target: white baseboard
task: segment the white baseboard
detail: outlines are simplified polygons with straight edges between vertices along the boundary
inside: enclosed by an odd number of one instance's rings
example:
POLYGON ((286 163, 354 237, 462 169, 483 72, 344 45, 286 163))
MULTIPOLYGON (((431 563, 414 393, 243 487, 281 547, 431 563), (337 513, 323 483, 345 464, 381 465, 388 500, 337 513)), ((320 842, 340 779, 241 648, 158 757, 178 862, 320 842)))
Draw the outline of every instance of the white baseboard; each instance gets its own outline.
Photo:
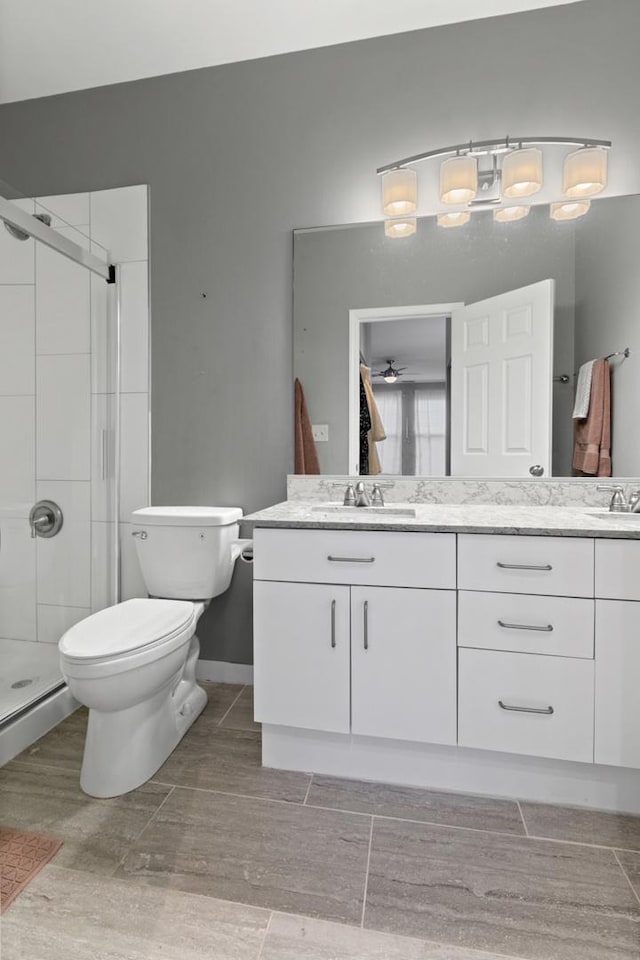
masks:
POLYGON ((203 681, 236 684, 253 685, 253 665, 232 663, 221 661, 214 661, 199 659, 196 668, 196 679, 203 681))

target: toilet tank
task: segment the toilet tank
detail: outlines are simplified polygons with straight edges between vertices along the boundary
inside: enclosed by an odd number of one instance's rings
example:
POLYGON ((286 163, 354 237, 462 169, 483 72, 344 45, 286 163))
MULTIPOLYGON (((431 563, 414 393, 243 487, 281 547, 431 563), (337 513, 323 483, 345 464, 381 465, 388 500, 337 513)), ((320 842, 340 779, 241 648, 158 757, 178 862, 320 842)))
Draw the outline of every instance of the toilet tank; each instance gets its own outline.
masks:
POLYGON ((231 544, 238 539, 242 509, 233 507, 213 507, 171 506, 167 507, 148 507, 134 511, 132 515, 132 532, 143 577, 150 596, 169 599, 208 600, 228 590, 233 570, 231 544))

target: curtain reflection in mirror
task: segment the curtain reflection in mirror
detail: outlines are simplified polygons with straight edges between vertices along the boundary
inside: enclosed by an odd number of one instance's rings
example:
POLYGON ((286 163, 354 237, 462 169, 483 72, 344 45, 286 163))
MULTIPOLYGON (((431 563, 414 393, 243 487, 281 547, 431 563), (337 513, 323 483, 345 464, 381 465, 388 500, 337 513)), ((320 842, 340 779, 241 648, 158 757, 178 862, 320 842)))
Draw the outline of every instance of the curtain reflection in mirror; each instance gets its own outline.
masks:
POLYGON ((444 476, 447 472, 447 417, 446 386, 444 382, 430 383, 409 383, 389 385, 374 384, 374 392, 381 418, 385 425, 386 439, 378 448, 382 473, 388 475, 409 475, 444 476))

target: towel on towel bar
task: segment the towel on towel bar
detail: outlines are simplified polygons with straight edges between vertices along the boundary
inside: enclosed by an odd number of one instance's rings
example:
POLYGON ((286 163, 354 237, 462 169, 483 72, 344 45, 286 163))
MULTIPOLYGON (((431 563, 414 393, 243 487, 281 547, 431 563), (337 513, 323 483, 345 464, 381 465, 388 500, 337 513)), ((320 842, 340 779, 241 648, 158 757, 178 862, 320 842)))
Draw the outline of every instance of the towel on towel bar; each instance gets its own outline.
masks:
POLYGON ((585 419, 588 417, 591 394, 593 371, 595 360, 592 360, 585 363, 580 366, 577 378, 575 402, 573 413, 573 419, 585 419))
POLYGON ((611 382, 609 362, 605 359, 600 359, 594 362, 591 389, 591 398, 587 419, 575 420, 573 467, 576 472, 591 476, 610 477, 612 468, 610 451, 611 437, 611 382))

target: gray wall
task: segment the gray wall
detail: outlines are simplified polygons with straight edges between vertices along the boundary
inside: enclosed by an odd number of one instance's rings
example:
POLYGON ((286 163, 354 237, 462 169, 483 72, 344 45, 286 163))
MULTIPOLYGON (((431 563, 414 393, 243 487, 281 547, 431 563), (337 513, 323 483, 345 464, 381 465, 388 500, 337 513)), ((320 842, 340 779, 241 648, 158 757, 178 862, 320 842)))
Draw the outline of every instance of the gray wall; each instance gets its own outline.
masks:
MULTIPOLYGON (((640 192, 640 122, 638 118, 640 7, 636 0, 587 0, 583 3, 163 77, 0 107, 0 175, 26 194, 43 195, 147 182, 150 186, 153 353, 153 502, 239 504, 249 511, 285 497, 285 475, 292 463, 291 231, 294 227, 375 219, 380 207, 375 167, 396 157, 465 138, 536 132, 609 137, 616 142, 611 174, 613 193, 640 192)), ((205 657, 251 661, 251 609, 250 572, 238 569, 231 591, 211 608, 200 629, 205 657)))
POLYGON ((609 200, 606 205, 593 204, 589 216, 603 241, 597 240, 595 231, 586 229, 587 224, 576 232, 576 286, 580 293, 576 306, 576 364, 629 347, 632 356, 624 362, 617 358, 612 360, 612 463, 614 476, 635 476, 639 473, 640 455, 640 432, 638 428, 640 408, 640 273, 638 266, 640 247, 640 198, 609 200))
MULTIPOLYGON (((512 224, 494 224, 491 212, 475 214, 469 224, 461 229, 442 230, 431 217, 419 220, 417 234, 402 240, 386 238, 380 223, 343 229, 296 233, 294 240, 294 372, 301 380, 312 421, 329 425, 329 442, 316 444, 323 474, 348 474, 348 370, 350 309, 458 302, 471 303, 547 278, 555 279, 554 367, 558 373, 574 369, 574 224, 558 224, 550 220, 546 206, 533 209, 527 218, 512 224)), ((554 388, 553 475, 570 475, 570 389, 557 383, 554 388)))

